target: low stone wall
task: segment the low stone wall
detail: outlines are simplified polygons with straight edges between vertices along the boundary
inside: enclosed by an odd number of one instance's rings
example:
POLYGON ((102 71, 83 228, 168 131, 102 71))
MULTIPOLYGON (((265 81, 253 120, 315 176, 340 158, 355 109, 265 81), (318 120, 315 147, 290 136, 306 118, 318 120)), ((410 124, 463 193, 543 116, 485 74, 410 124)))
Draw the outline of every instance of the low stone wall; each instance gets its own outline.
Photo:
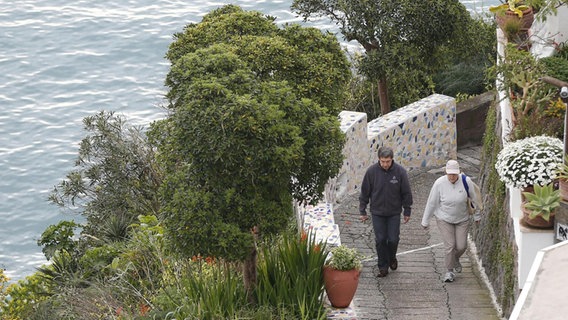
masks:
POLYGON ((443 95, 435 94, 366 123, 366 115, 362 113, 344 111, 340 114, 342 130, 346 133, 346 144, 344 148, 344 164, 335 180, 330 182, 330 187, 326 192, 326 199, 332 203, 346 195, 358 192, 365 171, 371 164, 378 161, 377 151, 382 146, 388 146, 394 149, 396 162, 409 170, 424 167, 444 165, 447 159, 457 159, 456 108, 455 98, 443 95))
POLYGON ((371 121, 368 126, 368 135, 370 154, 369 164, 378 161, 377 151, 382 146, 390 146, 395 152, 395 159, 403 166, 408 169, 444 164, 448 158, 453 158, 457 157, 456 134, 456 105, 453 97, 435 94, 371 121))
POLYGON ((365 113, 346 111, 342 111, 339 116, 341 121, 340 126, 346 137, 346 141, 343 150, 344 159, 343 164, 336 178, 330 180, 327 185, 325 191, 325 198, 327 202, 334 203, 343 196, 355 191, 360 185, 363 174, 369 164, 369 152, 367 136, 367 117, 365 113))
POLYGON ((509 192, 501 182, 494 168, 496 158, 502 147, 501 133, 502 133, 501 109, 493 107, 488 114, 486 123, 487 127, 483 146, 481 167, 478 180, 484 199, 484 208, 481 221, 473 225, 470 231, 471 237, 475 245, 478 261, 489 281, 496 298, 496 302, 500 308, 504 317, 508 317, 515 302, 518 290, 518 250, 515 238, 514 222, 509 213, 510 211, 509 192))

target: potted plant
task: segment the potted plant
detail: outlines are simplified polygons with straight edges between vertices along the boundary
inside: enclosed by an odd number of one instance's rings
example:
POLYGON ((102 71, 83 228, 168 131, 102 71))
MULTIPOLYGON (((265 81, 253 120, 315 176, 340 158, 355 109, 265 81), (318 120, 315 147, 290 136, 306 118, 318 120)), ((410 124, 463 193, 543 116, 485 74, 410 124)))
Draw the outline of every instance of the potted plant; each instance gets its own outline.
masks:
POLYGON ((557 90, 553 88, 541 79, 547 74, 546 65, 529 52, 517 49, 517 44, 507 43, 504 48, 504 53, 499 62, 488 69, 488 74, 493 78, 499 78, 503 80, 498 82, 498 89, 507 93, 510 101, 511 120, 510 124, 511 128, 511 138, 515 139, 524 138, 530 136, 540 135, 552 131, 547 127, 548 123, 542 119, 545 115, 541 110, 543 105, 548 105, 553 98, 557 95, 557 90))
POLYGON ((532 6, 528 4, 525 0, 508 0, 498 5, 493 5, 489 7, 490 12, 494 13, 494 14, 499 16, 508 13, 512 15, 516 15, 517 17, 521 18, 526 15, 528 10, 532 10, 532 6))
POLYGON ((355 249, 340 245, 331 249, 329 258, 324 267, 324 284, 328 299, 333 307, 340 308, 345 308, 349 306, 355 294, 358 284, 359 277, 362 267, 362 256, 355 249))
POLYGON ((519 27, 520 31, 525 32, 529 30, 532 25, 534 21, 534 15, 533 8, 524 0, 508 0, 498 5, 489 7, 489 11, 495 14, 495 18, 497 23, 501 29, 505 32, 506 26, 511 21, 516 21, 521 22, 519 27))
POLYGON ((523 220, 528 226, 539 228, 551 228, 554 224, 554 216, 556 208, 560 205, 560 190, 555 190, 552 183, 543 186, 535 185, 534 189, 534 193, 528 192, 523 193, 526 199, 523 205, 523 211, 524 215, 523 220))
MULTIPOLYGON (((528 43, 528 34, 523 31, 523 22, 519 19, 509 19, 500 25, 500 29, 501 29, 508 42, 518 44, 528 43)), ((517 47, 517 49, 525 49, 521 48, 517 47)), ((529 50, 524 50, 527 51, 529 50)))
POLYGON ((551 137, 543 135, 526 138, 506 143, 501 151, 498 153, 495 167, 500 179, 506 186, 520 189, 531 188, 538 185, 542 186, 550 184, 557 178, 557 168, 562 164, 563 148, 563 142, 558 138, 551 137))

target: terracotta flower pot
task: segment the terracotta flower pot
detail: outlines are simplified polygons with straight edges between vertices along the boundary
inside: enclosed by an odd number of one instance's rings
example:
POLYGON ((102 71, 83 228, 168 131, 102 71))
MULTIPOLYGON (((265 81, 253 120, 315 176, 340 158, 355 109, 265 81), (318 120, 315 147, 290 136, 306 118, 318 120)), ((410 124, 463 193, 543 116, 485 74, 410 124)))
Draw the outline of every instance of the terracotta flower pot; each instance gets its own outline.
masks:
POLYGON ((525 31, 529 30, 532 25, 534 21, 534 13, 532 8, 523 11, 523 16, 519 17, 515 12, 507 10, 504 14, 499 14, 495 16, 495 20, 499 27, 503 30, 505 25, 510 20, 520 20, 521 23, 520 28, 521 31, 525 31))
POLYGON ((554 213, 552 213, 548 221, 547 221, 540 216, 537 216, 533 218, 530 218, 530 210, 526 209, 523 201, 521 204, 521 209, 523 213, 523 217, 522 221, 529 227, 531 227, 541 229, 549 229, 554 227, 554 213))
POLYGON ((360 274, 360 270, 341 271, 328 267, 324 267, 323 274, 326 293, 331 305, 336 308, 345 308, 349 306, 355 294, 358 284, 360 274))

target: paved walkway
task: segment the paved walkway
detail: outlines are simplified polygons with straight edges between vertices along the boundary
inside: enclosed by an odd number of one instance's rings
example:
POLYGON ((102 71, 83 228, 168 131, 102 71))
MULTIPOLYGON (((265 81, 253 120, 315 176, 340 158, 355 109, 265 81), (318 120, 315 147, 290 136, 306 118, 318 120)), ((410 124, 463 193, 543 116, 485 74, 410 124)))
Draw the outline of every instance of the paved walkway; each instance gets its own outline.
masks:
MULTIPOLYGON (((340 229, 341 244, 356 248, 369 259, 365 260, 358 288, 351 306, 356 316, 349 319, 398 320, 427 320, 432 319, 451 320, 484 320, 501 319, 495 306, 489 290, 482 278, 471 248, 462 257, 463 272, 456 275, 456 280, 452 283, 445 283, 441 281, 445 272, 443 247, 436 223, 433 219, 428 230, 424 230, 420 224, 424 208, 430 188, 437 177, 444 174, 443 168, 426 168, 408 172, 414 199, 411 218, 408 223, 401 226, 401 238, 398 251, 399 268, 395 271, 390 271, 386 278, 377 278, 378 271, 372 226, 369 220, 364 223, 359 221, 358 208, 358 195, 350 195, 334 208, 334 218, 340 229)), ((464 172, 478 181, 481 147, 470 147, 459 150, 458 160, 464 172)))

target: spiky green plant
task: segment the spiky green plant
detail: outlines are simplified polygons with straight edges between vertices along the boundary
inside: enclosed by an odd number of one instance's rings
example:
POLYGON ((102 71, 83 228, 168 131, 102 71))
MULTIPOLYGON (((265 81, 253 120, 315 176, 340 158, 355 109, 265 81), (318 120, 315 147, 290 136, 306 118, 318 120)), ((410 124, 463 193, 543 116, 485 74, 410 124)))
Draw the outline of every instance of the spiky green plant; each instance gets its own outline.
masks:
POLYGON ((284 235, 278 240, 277 245, 266 245, 262 247, 258 268, 258 283, 256 291, 256 298, 259 305, 270 306, 276 310, 286 309, 293 312, 296 319, 308 320, 315 319, 326 319, 326 313, 321 299, 324 291, 323 274, 322 268, 328 255, 325 242, 318 241, 315 234, 310 232, 297 235, 284 235))
POLYGON ((553 188, 553 184, 548 184, 544 186, 536 185, 534 187, 534 193, 528 192, 523 192, 523 194, 526 198, 525 208, 530 210, 529 217, 532 219, 540 215, 544 220, 549 221, 551 215, 554 211, 560 204, 560 191, 553 188))

